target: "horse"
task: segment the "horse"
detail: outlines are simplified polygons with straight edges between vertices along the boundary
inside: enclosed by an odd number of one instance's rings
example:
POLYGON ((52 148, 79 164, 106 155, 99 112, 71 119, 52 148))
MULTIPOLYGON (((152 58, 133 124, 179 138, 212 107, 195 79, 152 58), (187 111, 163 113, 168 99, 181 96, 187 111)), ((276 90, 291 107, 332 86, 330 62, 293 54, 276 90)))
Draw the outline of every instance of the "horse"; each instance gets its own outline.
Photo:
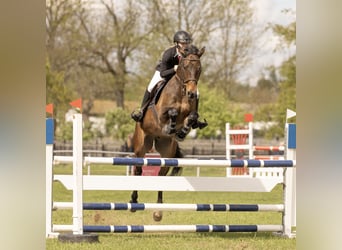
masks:
MULTIPOLYGON (((196 110, 197 89, 197 85, 201 72, 201 63, 200 58, 205 51, 205 46, 199 50, 195 45, 190 45, 185 50, 185 55, 181 60, 174 76, 166 83, 163 86, 147 109, 142 121, 136 123, 133 139, 134 157, 144 157, 146 153, 152 149, 153 145, 162 158, 182 158, 183 155, 179 146, 178 141, 182 141, 190 131, 192 127, 198 121, 198 114, 196 110)), ((170 176, 181 175, 182 167, 173 167, 170 176)), ((138 203, 138 193, 136 190, 131 193, 131 203, 138 203)), ((158 176, 166 176, 169 171, 170 167, 161 167, 158 176)), ((153 217, 156 222, 162 219, 162 211, 154 211, 153 217)), ((142 175, 142 166, 135 166, 134 171, 134 175, 142 175)), ((157 203, 163 203, 163 195, 162 191, 158 191, 157 203)))

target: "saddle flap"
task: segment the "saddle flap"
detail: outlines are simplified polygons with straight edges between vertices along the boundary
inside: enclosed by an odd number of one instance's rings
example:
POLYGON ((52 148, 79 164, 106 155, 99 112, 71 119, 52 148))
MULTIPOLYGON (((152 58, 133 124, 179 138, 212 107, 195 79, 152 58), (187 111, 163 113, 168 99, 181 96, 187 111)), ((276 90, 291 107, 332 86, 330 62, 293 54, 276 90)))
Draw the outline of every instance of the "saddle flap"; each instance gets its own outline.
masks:
POLYGON ((162 91, 166 85, 166 81, 164 80, 162 80, 158 82, 156 86, 152 89, 151 94, 151 101, 149 105, 150 106, 157 104, 158 101, 162 92, 162 91))

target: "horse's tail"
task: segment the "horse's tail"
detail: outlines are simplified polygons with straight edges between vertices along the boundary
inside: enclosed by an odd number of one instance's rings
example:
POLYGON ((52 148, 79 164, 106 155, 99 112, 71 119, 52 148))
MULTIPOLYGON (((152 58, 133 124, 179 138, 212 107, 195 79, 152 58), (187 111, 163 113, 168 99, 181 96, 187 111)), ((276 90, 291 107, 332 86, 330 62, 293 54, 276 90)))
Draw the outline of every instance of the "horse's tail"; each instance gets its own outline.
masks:
MULTIPOLYGON (((182 172, 182 169, 184 168, 180 167, 173 167, 171 174, 171 176, 180 176, 182 172)), ((183 158, 184 156, 178 143, 177 144, 175 156, 175 158, 183 158)))

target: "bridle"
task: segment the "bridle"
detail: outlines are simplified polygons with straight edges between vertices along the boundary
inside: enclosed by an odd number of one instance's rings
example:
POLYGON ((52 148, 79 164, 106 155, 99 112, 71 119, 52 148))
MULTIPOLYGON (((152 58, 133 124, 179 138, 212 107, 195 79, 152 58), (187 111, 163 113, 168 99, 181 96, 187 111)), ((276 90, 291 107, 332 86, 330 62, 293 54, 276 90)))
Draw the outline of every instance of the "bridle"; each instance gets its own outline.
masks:
MULTIPOLYGON (((186 85, 190 82, 195 82, 196 86, 197 85, 198 79, 192 78, 184 79, 183 82, 177 74, 174 76, 176 77, 178 81, 182 82, 182 95, 185 96, 186 92, 186 85)), ((194 59, 196 58, 190 58, 182 57, 181 61, 182 60, 195 61, 200 61, 200 59, 198 58, 194 59)), ((184 69, 184 66, 183 67, 184 69)))

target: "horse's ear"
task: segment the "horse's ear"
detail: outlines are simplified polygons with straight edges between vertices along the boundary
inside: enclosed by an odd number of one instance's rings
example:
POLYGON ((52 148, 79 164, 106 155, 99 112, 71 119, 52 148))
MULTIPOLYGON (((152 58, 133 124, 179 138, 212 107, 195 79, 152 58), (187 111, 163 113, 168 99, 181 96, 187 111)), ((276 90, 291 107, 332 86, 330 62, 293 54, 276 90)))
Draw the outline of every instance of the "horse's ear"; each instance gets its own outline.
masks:
POLYGON ((202 47, 198 53, 198 55, 200 58, 205 51, 205 47, 206 46, 202 47))

